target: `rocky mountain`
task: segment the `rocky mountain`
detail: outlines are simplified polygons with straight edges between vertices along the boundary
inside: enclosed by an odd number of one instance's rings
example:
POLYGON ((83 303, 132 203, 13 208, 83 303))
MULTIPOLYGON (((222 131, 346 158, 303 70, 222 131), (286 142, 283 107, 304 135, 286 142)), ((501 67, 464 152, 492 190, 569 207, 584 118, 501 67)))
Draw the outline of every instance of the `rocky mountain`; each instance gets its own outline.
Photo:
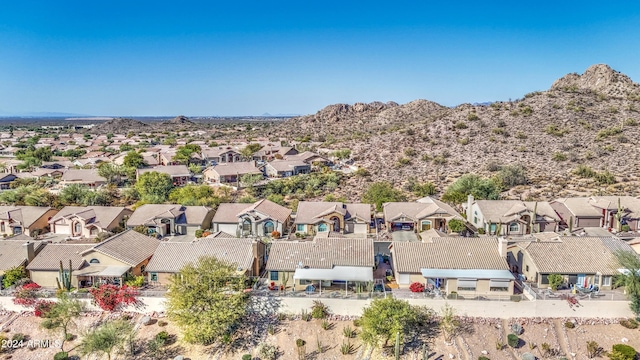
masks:
POLYGON ((355 178, 340 192, 355 200, 370 181, 386 180, 402 187, 410 178, 434 182, 441 191, 462 174, 475 173, 487 176, 495 175, 496 165, 520 164, 527 169, 530 185, 516 187, 503 195, 509 198, 550 199, 564 195, 615 194, 639 194, 640 148, 634 143, 640 136, 640 85, 604 64, 590 66, 582 75, 569 74, 554 82, 549 90, 532 92, 515 101, 484 104, 464 104, 450 108, 423 99, 400 105, 395 103, 345 104, 330 105, 313 115, 294 118, 285 122, 281 129, 288 135, 323 142, 323 147, 351 149, 356 165, 370 171, 371 179, 355 178), (573 170, 579 165, 588 166, 598 173, 605 174, 607 170, 615 175, 615 185, 592 177, 574 175, 573 170))
POLYGON ((148 130, 152 127, 148 124, 136 120, 125 118, 115 118, 99 124, 93 127, 89 132, 96 134, 121 133, 131 131, 143 131, 148 130))
POLYGON ((184 125, 195 125, 195 123, 187 118, 186 116, 180 115, 170 120, 163 122, 163 124, 167 124, 184 125))

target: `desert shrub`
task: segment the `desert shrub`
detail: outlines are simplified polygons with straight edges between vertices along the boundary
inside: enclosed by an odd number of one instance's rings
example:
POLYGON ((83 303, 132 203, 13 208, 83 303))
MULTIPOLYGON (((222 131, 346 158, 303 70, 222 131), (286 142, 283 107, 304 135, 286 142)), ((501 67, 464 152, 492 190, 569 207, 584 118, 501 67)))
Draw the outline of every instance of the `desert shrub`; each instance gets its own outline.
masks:
POLYGON ((575 327, 575 323, 571 322, 572 321, 568 321, 564 323, 565 328, 570 329, 576 328, 575 327))
POLYGON ((517 323, 515 323, 511 325, 511 330, 513 334, 517 335, 521 335, 524 331, 524 330, 521 324, 517 323))
POLYGON ((634 319, 625 319, 620 321, 620 325, 624 326, 626 328, 630 329, 634 329, 638 328, 638 321, 637 321, 634 319))
POLYGON ((417 293, 422 292, 423 292, 425 287, 424 286, 422 283, 418 282, 415 282, 411 284, 409 288, 410 288, 411 292, 417 293))
POLYGON ((598 132, 596 136, 596 140, 603 140, 611 136, 614 136, 622 133, 623 131, 621 127, 610 127, 612 128, 603 129, 598 132))
POLYGON ((566 161, 568 157, 567 156, 567 155, 561 152, 555 152, 552 157, 552 160, 555 161, 566 161))
POLYGON ((549 285, 553 291, 557 290, 560 285, 564 282, 564 278, 562 275, 558 274, 551 274, 547 276, 549 277, 548 278, 549 285))
POLYGON ((252 360, 252 355, 248 354, 244 354, 242 357, 242 360, 252 360))
POLYGON ((625 120, 623 124, 625 125, 623 126, 637 126, 638 124, 638 122, 636 120, 632 118, 629 118, 625 120))
POLYGON ((574 174, 580 177, 585 178, 590 178, 594 177, 597 173, 597 172, 587 165, 579 165, 571 172, 574 174))
POLYGON ((345 355, 349 355, 353 353, 354 351, 354 346, 349 342, 343 343, 345 342, 343 342, 340 348, 340 350, 341 354, 345 355))
POLYGON ((504 187, 513 187, 519 185, 525 185, 528 181, 525 167, 521 165, 508 165, 506 166, 502 166, 499 171, 498 176, 501 182, 504 187))
POLYGON ((472 121, 477 121, 479 118, 477 114, 472 112, 467 115, 467 120, 472 121))
POLYGON ((260 345, 259 352, 260 356, 265 360, 275 360, 277 353, 277 347, 273 345, 265 343, 264 343, 260 345))
POLYGON ((547 125, 544 129, 544 132, 550 135, 561 137, 568 133, 568 130, 566 129, 561 128, 554 124, 549 124, 551 125, 547 125))
POLYGON ((361 327, 362 323, 361 325, 361 320, 359 319, 354 319, 353 322, 354 327, 361 327))
POLYGON ((69 358, 69 356, 67 352, 61 351, 55 354, 53 359, 56 360, 68 360, 69 358))
POLYGON ((536 360, 536 356, 531 353, 527 352, 522 355, 522 360, 536 360))
POLYGON ((594 358, 598 356, 602 351, 602 349, 597 342, 593 341, 587 341, 587 346, 586 344, 587 350, 587 356, 590 358, 594 358))
POLYGON ((160 341, 165 343, 168 341, 169 337, 169 335, 167 331, 162 331, 155 335, 155 340, 160 341))
POLYGON ((344 337, 349 338, 354 338, 356 334, 356 331, 349 326, 347 326, 343 329, 343 333, 344 337))
POLYGON ((517 348, 519 344, 520 340, 518 336, 514 334, 509 334, 507 337, 507 341, 508 345, 512 348, 517 348))
POLYGON ((323 320, 321 324, 322 329, 325 330, 330 330, 332 328, 332 324, 327 320, 323 320))
POLYGON ((597 173, 594 177, 595 179, 598 184, 603 185, 607 184, 608 185, 617 183, 615 177, 612 173, 607 170, 603 171, 605 172, 597 173))
POLYGON ((329 309, 327 305, 318 300, 314 300, 313 303, 311 313, 312 318, 317 319, 324 319, 329 313, 329 309))
POLYGON ((22 333, 17 333, 13 335, 11 340, 14 342, 21 342, 25 341, 26 337, 26 335, 22 333))
POLYGON ((454 128, 459 129, 464 129, 468 128, 467 124, 466 123, 462 121, 458 121, 454 126, 454 128))
POLYGON ((312 317, 312 314, 306 311, 307 310, 302 310, 301 313, 301 319, 304 321, 310 321, 312 317))
POLYGON ((612 346, 612 351, 609 355, 611 360, 635 360, 637 352, 634 348, 628 345, 622 344, 616 344, 612 346))
POLYGON ((158 326, 163 327, 164 327, 168 325, 168 322, 163 320, 161 320, 157 322, 158 326))
POLYGON ((490 360, 488 357, 484 356, 480 356, 479 355, 478 360, 490 360))

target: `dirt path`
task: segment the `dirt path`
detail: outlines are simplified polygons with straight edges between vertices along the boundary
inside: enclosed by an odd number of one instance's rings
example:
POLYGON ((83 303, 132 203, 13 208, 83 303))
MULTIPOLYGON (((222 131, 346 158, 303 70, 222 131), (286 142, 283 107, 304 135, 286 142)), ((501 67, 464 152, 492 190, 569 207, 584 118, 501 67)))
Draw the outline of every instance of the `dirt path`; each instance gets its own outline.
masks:
POLYGON ((558 343, 562 352, 568 357, 569 355, 570 357, 570 349, 568 344, 568 340, 564 332, 563 326, 564 326, 559 319, 554 319, 553 321, 553 325, 555 328, 557 335, 558 339, 558 343))
POLYGON ((360 349, 356 355, 355 360, 369 360, 371 357, 373 351, 373 347, 368 345, 363 344, 360 348, 360 349))
POLYGON ((460 355, 462 360, 472 360, 474 359, 471 350, 466 342, 463 338, 462 336, 457 336, 454 341, 456 341, 456 342, 458 346, 460 355))

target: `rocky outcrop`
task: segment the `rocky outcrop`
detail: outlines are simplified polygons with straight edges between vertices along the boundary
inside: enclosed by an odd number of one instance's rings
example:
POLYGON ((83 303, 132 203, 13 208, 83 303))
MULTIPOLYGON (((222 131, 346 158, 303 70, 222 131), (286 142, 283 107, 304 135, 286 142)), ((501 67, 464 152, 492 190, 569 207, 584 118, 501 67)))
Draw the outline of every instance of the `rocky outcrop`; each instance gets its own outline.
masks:
POLYGON ((590 67, 581 75, 575 73, 569 74, 559 79, 552 85, 551 90, 575 91, 577 90, 594 92, 598 94, 614 97, 626 97, 632 94, 640 94, 640 86, 632 81, 629 77, 615 70, 604 64, 597 64, 590 67))

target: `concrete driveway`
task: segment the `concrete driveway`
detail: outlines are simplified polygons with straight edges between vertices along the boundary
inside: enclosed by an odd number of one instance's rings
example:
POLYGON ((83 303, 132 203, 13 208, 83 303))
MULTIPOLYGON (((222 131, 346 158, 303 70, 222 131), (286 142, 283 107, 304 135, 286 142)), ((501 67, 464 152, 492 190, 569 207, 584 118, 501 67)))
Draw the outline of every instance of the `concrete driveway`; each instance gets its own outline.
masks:
POLYGON ((419 241, 417 236, 415 232, 411 231, 396 231, 391 233, 393 241, 407 241, 405 242, 414 241, 419 241))

